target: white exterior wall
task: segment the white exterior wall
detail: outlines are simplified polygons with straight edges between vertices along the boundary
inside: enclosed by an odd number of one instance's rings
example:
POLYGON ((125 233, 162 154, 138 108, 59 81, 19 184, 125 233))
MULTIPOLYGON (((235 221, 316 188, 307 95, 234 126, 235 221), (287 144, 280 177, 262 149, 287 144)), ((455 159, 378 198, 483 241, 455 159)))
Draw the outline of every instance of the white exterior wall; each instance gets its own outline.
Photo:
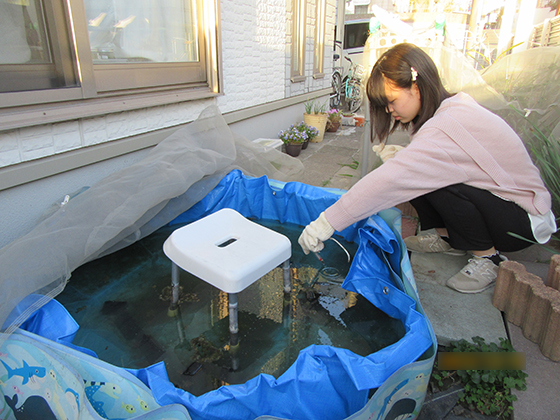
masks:
POLYGON ((221 5, 222 52, 223 64, 224 96, 217 98, 217 104, 223 113, 279 100, 284 98, 285 59, 285 50, 286 36, 284 28, 287 21, 286 0, 222 0, 221 5))
MULTIPOLYGON (((291 0, 222 0, 220 21, 222 42, 223 95, 213 99, 198 100, 57 123, 0 132, 0 170, 21 166, 33 165, 33 161, 93 147, 170 127, 178 126, 196 119, 202 110, 212 104, 217 104, 224 114, 265 104, 329 87, 337 0, 328 0, 324 66, 325 78, 312 78, 313 61, 314 15, 314 1, 309 0, 307 37, 306 78, 304 82, 294 83, 290 82, 291 0)), ((104 177, 141 159, 148 150, 140 150, 73 170, 0 191, 0 248, 31 230, 60 198, 75 192, 85 186, 90 186, 104 177)), ((303 110, 303 104, 292 106, 288 109, 274 111, 267 122, 267 114, 233 124, 233 129, 251 140, 260 137, 275 137, 279 131, 300 120, 303 110)))
POLYGON ((214 100, 204 100, 181 103, 110 114, 93 118, 82 119, 59 123, 36 126, 8 131, 0 132, 0 167, 16 164, 99 144, 169 127, 175 126, 195 119, 203 108, 211 104, 214 100))

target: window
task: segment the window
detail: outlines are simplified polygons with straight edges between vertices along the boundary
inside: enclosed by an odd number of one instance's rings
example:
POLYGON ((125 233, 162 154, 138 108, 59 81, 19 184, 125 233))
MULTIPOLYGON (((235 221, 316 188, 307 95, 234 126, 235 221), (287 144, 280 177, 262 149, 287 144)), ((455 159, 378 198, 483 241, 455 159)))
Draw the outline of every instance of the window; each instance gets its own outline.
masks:
POLYGON ((77 73, 73 61, 70 42, 66 29, 63 9, 57 6, 56 2, 43 4, 40 0, 9 0, 0 2, 0 93, 28 91, 74 86, 78 86, 77 73), (58 32, 53 29, 59 27, 64 29, 58 32), (46 26, 47 18, 51 25, 46 26))
POLYGON ((190 0, 178 1, 146 0, 141 1, 121 0, 84 0, 92 62, 97 91, 101 92, 198 82, 204 83, 206 78, 203 62, 204 52, 199 43, 200 37, 197 23, 201 18, 198 13, 196 2, 190 0))
POLYGON ((324 76, 324 56, 325 36, 326 14, 326 0, 316 0, 316 23, 315 34, 314 57, 313 78, 319 78, 324 76))
MULTIPOLYGON (((199 97, 215 95, 219 91, 218 76, 219 72, 217 30, 218 1, 214 0, 0 0, 0 104, 0 108, 41 104, 47 107, 51 104, 58 104, 77 100, 126 97, 130 106, 130 99, 155 92, 168 93, 170 103, 181 92, 183 101, 189 94, 199 97)), ((163 102, 160 94, 158 105, 163 102)), ((150 106, 144 99, 143 106, 150 106)))
POLYGON ((292 0, 292 31, 291 54, 291 82, 297 82, 305 80, 304 71, 304 64, 306 40, 306 12, 307 4, 306 0, 292 0))
POLYGON ((344 35, 344 49, 347 50, 360 49, 362 52, 369 35, 369 19, 366 20, 352 21, 345 22, 344 35))

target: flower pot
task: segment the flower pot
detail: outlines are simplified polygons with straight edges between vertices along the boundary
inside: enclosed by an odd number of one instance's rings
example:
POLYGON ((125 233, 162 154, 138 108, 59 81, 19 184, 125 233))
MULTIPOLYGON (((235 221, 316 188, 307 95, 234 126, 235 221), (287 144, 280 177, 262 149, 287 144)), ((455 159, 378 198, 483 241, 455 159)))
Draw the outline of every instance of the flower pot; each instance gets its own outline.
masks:
POLYGON ((304 113, 304 122, 308 125, 315 127, 320 133, 310 141, 312 142, 321 142, 323 139, 328 117, 326 114, 308 114, 304 113))
POLYGON ((340 125, 340 122, 336 121, 338 122, 330 122, 327 124, 327 128, 326 131, 329 132, 335 132, 339 129, 340 125))
POLYGON ((287 144, 285 145, 285 149, 287 154, 293 157, 298 157, 301 152, 302 148, 302 144, 300 143, 296 143, 298 144, 291 143, 293 144, 287 144))
POLYGON ((302 145, 302 150, 303 150, 307 149, 309 142, 309 140, 307 140, 303 142, 302 145))

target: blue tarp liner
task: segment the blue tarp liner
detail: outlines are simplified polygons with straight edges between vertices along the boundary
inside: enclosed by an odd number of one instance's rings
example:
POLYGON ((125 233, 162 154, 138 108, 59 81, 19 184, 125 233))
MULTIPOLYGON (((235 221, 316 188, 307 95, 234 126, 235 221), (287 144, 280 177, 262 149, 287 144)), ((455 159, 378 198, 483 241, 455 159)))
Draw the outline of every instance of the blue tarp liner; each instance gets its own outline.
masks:
MULTIPOLYGON (((5 341, 0 351, 10 355, 10 361, 0 368, 0 387, 11 403, 15 380, 20 387, 14 397, 25 397, 26 388, 13 372, 25 361, 24 367, 36 366, 42 359, 35 357, 27 349, 28 359, 15 359, 15 349, 36 339, 38 349, 70 366, 64 373, 80 376, 85 384, 108 382, 115 377, 127 384, 128 394, 121 392, 112 399, 98 400, 102 392, 92 388, 72 389, 82 409, 78 408, 79 418, 155 418, 156 411, 166 407, 176 407, 173 415, 160 413, 160 418, 224 419, 280 418, 285 419, 393 419, 404 414, 417 415, 423 401, 434 358, 435 340, 429 321, 423 314, 417 295, 408 257, 400 236, 400 211, 390 208, 338 233, 347 240, 358 242, 359 247, 342 287, 362 295, 377 307, 403 323, 406 333, 401 340, 375 353, 362 357, 347 350, 330 346, 314 345, 301 351, 295 363, 277 379, 264 373, 240 385, 228 385, 198 397, 175 387, 168 379, 163 362, 140 370, 128 370, 110 365, 74 348, 66 347, 75 333, 75 324, 70 320, 62 321, 61 309, 55 300, 42 309, 42 315, 37 315, 25 325, 31 333, 16 334, 5 341), (133 405, 150 400, 150 411, 141 405, 137 411, 133 405), (155 417, 138 417, 141 410, 148 411, 155 417), (373 388, 377 390, 368 402, 368 396, 373 388), (58 311, 55 316, 48 316, 48 310, 58 311), (33 332, 47 338, 34 337, 33 332)), ((265 178, 248 178, 236 170, 229 173, 207 196, 171 223, 185 223, 197 220, 222 208, 233 208, 245 216, 306 225, 338 199, 342 191, 314 187, 300 183, 282 183, 265 178)))

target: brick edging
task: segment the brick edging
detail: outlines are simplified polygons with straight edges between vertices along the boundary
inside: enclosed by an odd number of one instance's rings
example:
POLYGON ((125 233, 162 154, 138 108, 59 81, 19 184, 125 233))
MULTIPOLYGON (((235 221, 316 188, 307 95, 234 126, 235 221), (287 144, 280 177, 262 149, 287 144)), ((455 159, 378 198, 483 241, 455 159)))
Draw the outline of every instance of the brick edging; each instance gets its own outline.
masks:
POLYGON ((526 271, 525 266, 515 261, 504 261, 500 265, 492 302, 495 307, 506 314, 506 319, 522 329, 524 336, 531 341, 538 344, 543 355, 554 361, 560 361, 560 255, 554 255, 551 260, 546 285, 541 278, 526 271))

